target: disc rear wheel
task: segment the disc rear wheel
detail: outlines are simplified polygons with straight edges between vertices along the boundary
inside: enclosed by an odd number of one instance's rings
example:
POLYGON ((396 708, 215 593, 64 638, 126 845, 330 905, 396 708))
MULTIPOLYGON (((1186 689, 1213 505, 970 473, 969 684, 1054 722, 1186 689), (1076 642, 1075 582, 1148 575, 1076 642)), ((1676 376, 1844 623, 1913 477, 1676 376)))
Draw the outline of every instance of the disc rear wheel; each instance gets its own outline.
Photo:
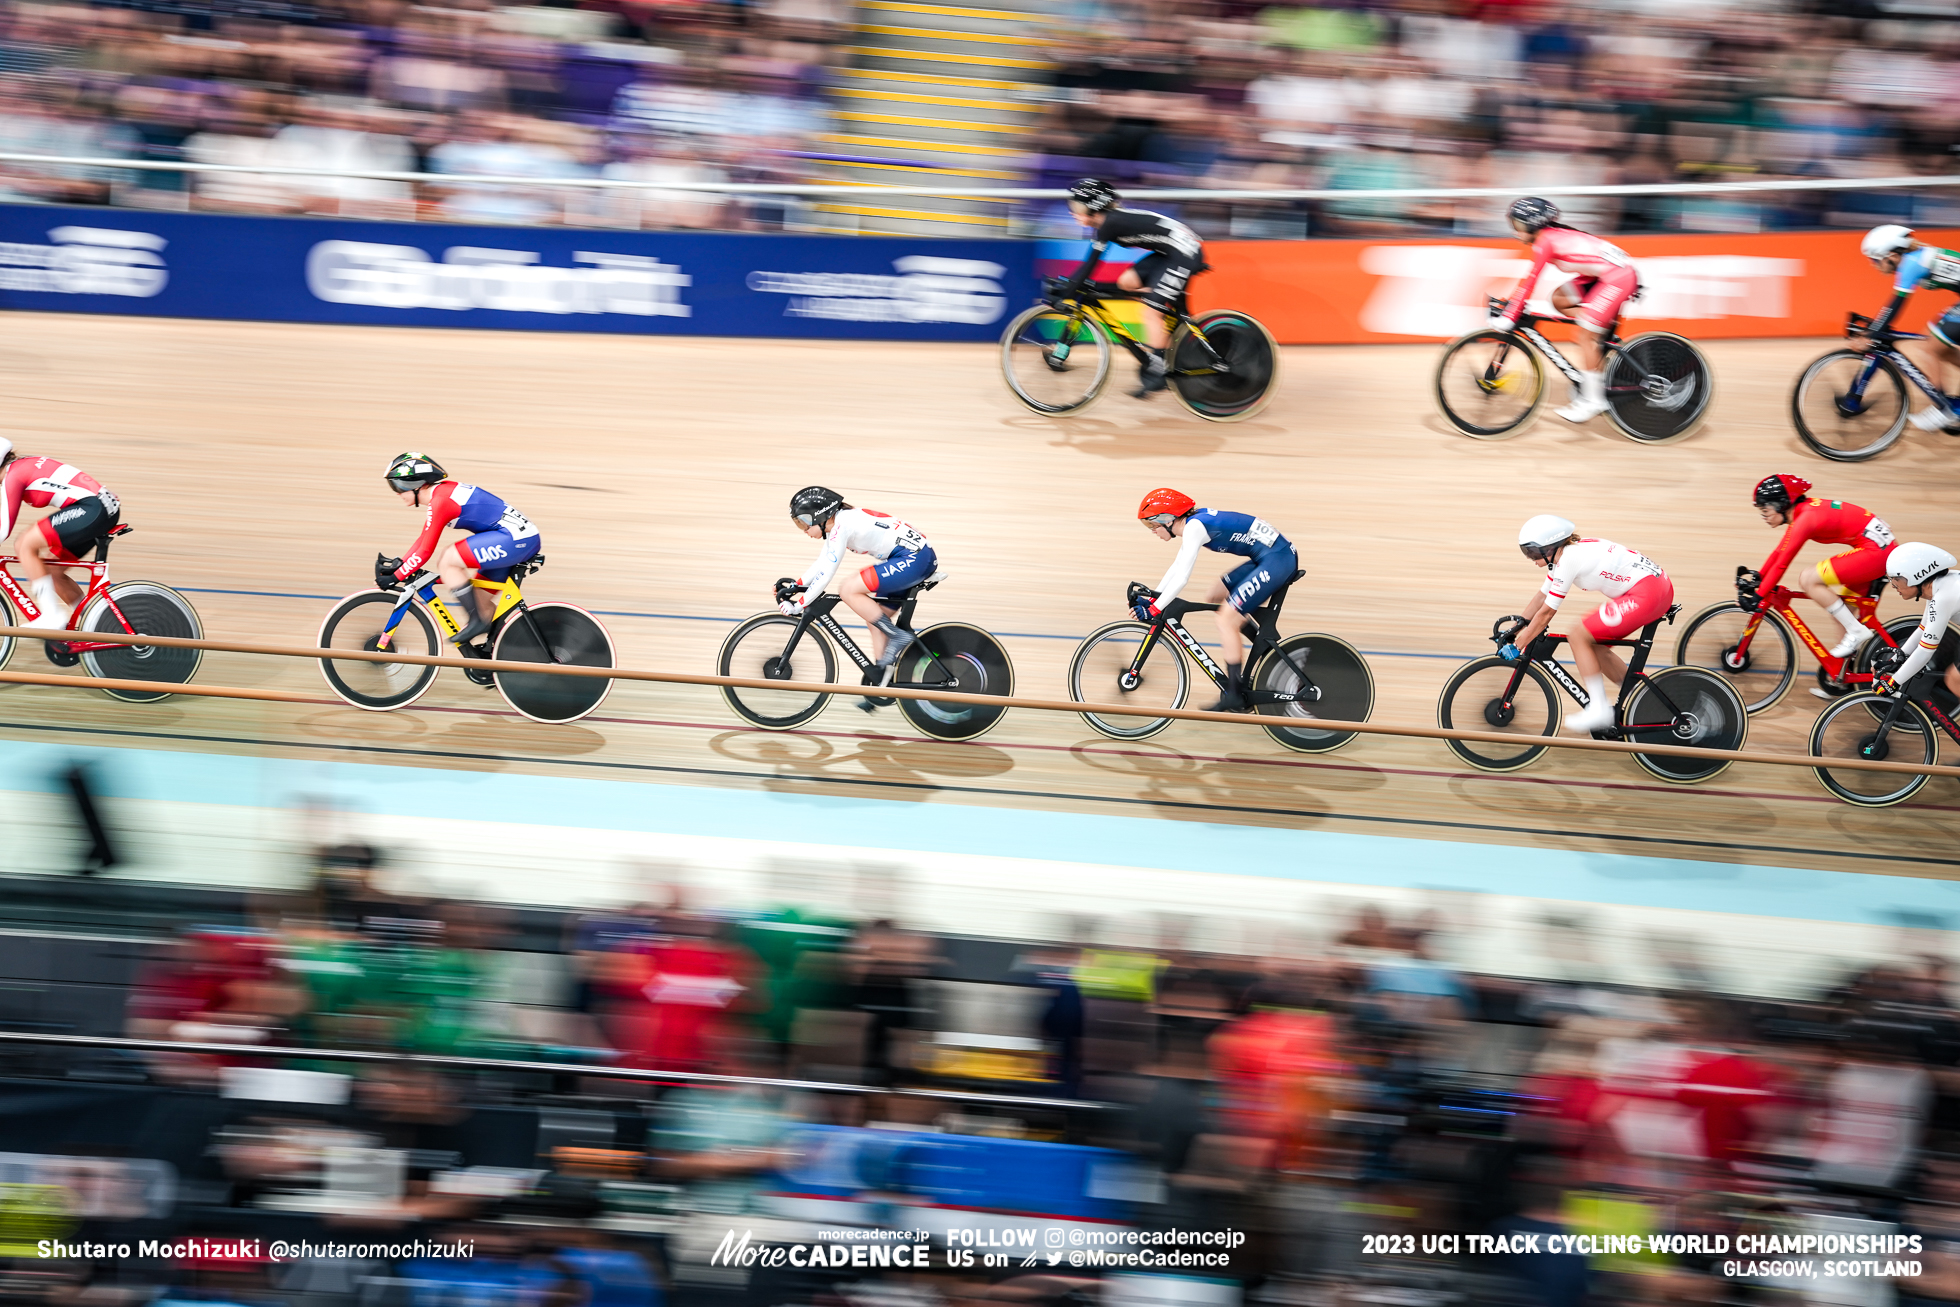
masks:
POLYGON ((1215 310, 1196 315, 1192 325, 1180 325, 1169 346, 1170 384, 1184 406, 1196 416, 1212 421, 1231 422, 1247 419, 1266 407, 1277 383, 1279 364, 1277 346, 1269 331, 1250 315, 1230 310, 1215 310))
POLYGON ((1354 738, 1356 732, 1336 729, 1334 723, 1368 721, 1375 696, 1372 675, 1363 656, 1348 643, 1330 635, 1304 634, 1285 638, 1259 664, 1253 674, 1254 710, 1263 717, 1281 718, 1286 724, 1266 725, 1267 734, 1283 746, 1301 753, 1326 753, 1338 748, 1354 738), (1294 696, 1278 702, 1260 702, 1262 693, 1294 696))
MULTIPOLYGON (((188 601, 167 586, 145 581, 116 582, 109 592, 122 616, 99 598, 84 616, 84 630, 107 633, 136 633, 184 639, 202 639, 201 623, 188 601)), ((193 678, 201 662, 202 649, 168 646, 124 645, 82 653, 81 660, 88 673, 98 677, 184 684, 193 678)), ((149 702, 168 697, 169 692, 104 688, 107 695, 130 702, 149 702)))
MULTIPOLYGON (((1727 675, 1699 667, 1677 666, 1654 672, 1634 688, 1623 712, 1624 736, 1631 743, 1683 746, 1730 751, 1740 750, 1747 737, 1748 711, 1727 675)), ((1636 762, 1656 778, 1677 783, 1693 783, 1713 778, 1732 765, 1729 759, 1667 754, 1635 753, 1636 762)))
MULTIPOLYGON (((910 689, 941 689, 966 694, 1012 696, 1014 688, 1013 669, 1005 649, 995 637, 976 627, 961 623, 943 623, 920 631, 914 644, 900 657, 897 681, 910 689)), ((1005 715, 1005 707, 904 698, 897 700, 902 714, 923 734, 942 740, 971 740, 991 729, 1005 715)))
POLYGON ((1630 439, 1651 445, 1686 438, 1700 426, 1712 398, 1712 375, 1704 358, 1691 342, 1673 333, 1656 332, 1640 335, 1613 354, 1606 367, 1604 379, 1610 418, 1618 429, 1630 439))
MULTIPOLYGON (((505 619, 493 645, 492 661, 547 663, 566 667, 611 668, 615 666, 613 645, 602 623, 580 607, 560 602, 529 603, 505 619)), ((613 683, 612 679, 547 673, 493 672, 494 682, 507 703, 527 719, 550 724, 570 723, 588 715, 603 703, 613 683)))

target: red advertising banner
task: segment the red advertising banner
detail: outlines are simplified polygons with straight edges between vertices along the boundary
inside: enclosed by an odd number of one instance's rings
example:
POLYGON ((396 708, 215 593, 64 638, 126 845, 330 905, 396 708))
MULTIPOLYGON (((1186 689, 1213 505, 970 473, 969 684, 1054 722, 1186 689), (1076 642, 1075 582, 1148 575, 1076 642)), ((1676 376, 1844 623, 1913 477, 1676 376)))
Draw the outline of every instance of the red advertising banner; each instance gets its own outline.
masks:
MULTIPOLYGON (((1480 326, 1487 317, 1486 296, 1507 294, 1528 267, 1529 250, 1517 241, 1444 238, 1418 241, 1320 240, 1259 242, 1217 241, 1205 245, 1212 271, 1192 283, 1195 306, 1239 308, 1262 320, 1282 344, 1405 343, 1449 339, 1480 326)), ((1850 310, 1874 315, 1890 297, 1891 282, 1859 254, 1860 231, 1748 235, 1660 235, 1613 238, 1635 260, 1644 292, 1626 311, 1621 334, 1664 328, 1697 339, 1838 335, 1850 310)), ((1901 324, 1914 329, 1953 302, 1942 294, 1917 296, 1901 324)), ((1919 239, 1950 246, 1960 232, 1924 231, 1919 239)), ((1563 276, 1552 271, 1540 282, 1538 308, 1563 276)))

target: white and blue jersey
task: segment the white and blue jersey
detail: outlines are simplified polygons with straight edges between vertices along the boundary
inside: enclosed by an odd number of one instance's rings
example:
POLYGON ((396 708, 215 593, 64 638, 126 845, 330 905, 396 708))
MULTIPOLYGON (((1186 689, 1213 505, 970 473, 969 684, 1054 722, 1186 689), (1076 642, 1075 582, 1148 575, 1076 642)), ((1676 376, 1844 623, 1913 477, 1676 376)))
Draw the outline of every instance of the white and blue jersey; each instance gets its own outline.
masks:
MULTIPOLYGON (((1919 289, 1942 290, 1960 293, 1960 253, 1921 244, 1902 254, 1895 277, 1895 298, 1893 312, 1883 317, 1883 321, 1889 323, 1906 296, 1919 289)), ((1928 328, 1931 334, 1946 344, 1960 346, 1960 305, 1956 305, 1932 320, 1928 328)))
POLYGON ((1227 602, 1239 613, 1249 612, 1291 579, 1298 566, 1297 553, 1289 540, 1267 521, 1249 514, 1200 508, 1185 519, 1178 554, 1159 584, 1157 606, 1167 604, 1189 581, 1200 548, 1242 556, 1249 560, 1226 574, 1227 602))

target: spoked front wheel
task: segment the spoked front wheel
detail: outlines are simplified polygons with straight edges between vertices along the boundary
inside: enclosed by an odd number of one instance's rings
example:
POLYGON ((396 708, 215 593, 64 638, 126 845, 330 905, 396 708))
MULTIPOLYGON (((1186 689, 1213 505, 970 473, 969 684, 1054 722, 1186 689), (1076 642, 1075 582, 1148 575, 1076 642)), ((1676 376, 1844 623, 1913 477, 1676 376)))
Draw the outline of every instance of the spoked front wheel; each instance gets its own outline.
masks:
POLYGON ((1795 641, 1789 627, 1777 613, 1767 610, 1752 614, 1733 603, 1712 605, 1691 619, 1678 642, 1675 663, 1705 669, 1725 676, 1736 689, 1748 713, 1758 713, 1777 703, 1793 685, 1796 669, 1795 641))
POLYGON ((1000 340, 1001 366, 1006 383, 1021 402, 1035 412, 1051 415, 1069 414, 1085 408, 1100 395, 1110 375, 1112 348, 1108 337, 1092 318, 1043 304, 1028 309, 1009 323, 1000 340))
POLYGON ((1190 324, 1180 324, 1169 345, 1170 384, 1184 406, 1195 415, 1210 421, 1233 422, 1248 419, 1266 406, 1277 383, 1279 363, 1276 343, 1270 332, 1257 320, 1236 310, 1214 310, 1196 315, 1190 324))
MULTIPOLYGON (((1161 629, 1137 621, 1118 621, 1100 628, 1085 639, 1071 659, 1068 684, 1071 699, 1079 703, 1129 706, 1145 710, 1184 708, 1189 690, 1189 671, 1183 656, 1161 629)), ((1091 728, 1108 737, 1121 740, 1139 740, 1153 736, 1169 725, 1171 718, 1083 712, 1082 717, 1091 728)))
POLYGON ((1332 722, 1366 722, 1371 715, 1374 696, 1373 677, 1361 653, 1340 638, 1321 634, 1300 634, 1284 638, 1254 669, 1251 680, 1255 711, 1262 716, 1282 718, 1287 723, 1264 726, 1268 734, 1283 746, 1302 753, 1325 753, 1345 745, 1357 732, 1332 728, 1332 722), (1263 694, 1294 696, 1279 701, 1261 701, 1263 694))
POLYGON ((1519 336, 1487 329, 1473 332, 1447 345, 1438 367, 1433 387, 1441 415, 1459 432, 1476 439, 1505 440, 1524 431, 1535 419, 1543 403, 1546 389, 1544 366, 1536 351, 1519 336))
MULTIPOLYGON (((202 639, 201 622, 184 596, 165 586, 147 581, 129 581, 113 584, 109 593, 122 617, 108 603, 98 597, 79 623, 83 631, 144 634, 183 639, 202 639)), ((201 663, 202 649, 171 646, 123 645, 81 653, 83 666, 92 676, 183 684, 191 680, 201 663)), ((169 692, 104 688, 105 694, 129 702, 150 702, 168 697, 169 692)))
MULTIPOLYGON (((10 627, 23 624, 19 615, 14 609, 4 593, 0 591, 0 623, 10 627)), ((0 638, 0 668, 4 668, 16 648, 18 637, 6 636, 0 638)))
POLYGON ((1908 417, 1909 393, 1902 375, 1890 360, 1873 353, 1840 348, 1813 361, 1799 377, 1792 394, 1792 421, 1801 439, 1812 452, 1832 461, 1855 462, 1873 458, 1893 445, 1903 433, 1908 417))
MULTIPOLYGON (((440 668, 430 664, 323 659, 319 662, 326 682, 336 694, 351 705, 370 711, 386 711, 404 707, 422 696, 433 683, 440 668)), ((398 593, 377 589, 355 593, 342 600, 325 618, 317 640, 321 648, 373 653, 379 650, 380 637, 401 598, 398 593)), ((389 651, 428 658, 441 653, 433 621, 419 605, 410 600, 389 639, 389 651)))
MULTIPOLYGON (((718 675, 766 681, 836 683, 836 656, 828 641, 813 627, 806 629, 792 650, 787 646, 799 620, 780 614, 762 614, 744 621, 724 642, 717 661, 718 675)), ((766 729, 792 729, 813 719, 828 705, 831 695, 816 691, 723 687, 723 696, 739 717, 766 729)))
POLYGON ((1832 703, 1819 715, 1810 736, 1810 753, 1822 761, 1813 771, 1827 790, 1845 802, 1868 807, 1884 807, 1903 802, 1921 789, 1929 778, 1924 774, 1830 767, 1830 760, 1886 761, 1932 765, 1938 760, 1938 738, 1930 720, 1915 702, 1859 690, 1832 703))
MULTIPOLYGON (((900 656, 897 682, 916 690, 941 689, 966 694, 1012 696, 1014 687, 1013 669, 1005 648, 989 633, 965 623, 942 623, 918 632, 918 639, 900 656)), ((972 740, 993 727, 1005 715, 1005 707, 904 698, 897 700, 902 714, 925 735, 942 740, 972 740)))
MULTIPOLYGON (((587 611, 573 605, 554 601, 527 605, 506 619, 492 648, 492 661, 546 663, 573 667, 614 668, 614 648, 605 627, 587 611)), ((553 725, 576 721, 597 709, 607 696, 614 681, 608 678, 522 672, 493 672, 494 683, 510 707, 531 720, 553 725)))
MULTIPOLYGON (((1727 675, 1700 667, 1678 666, 1656 671, 1635 687, 1623 713, 1623 735, 1631 743, 1672 745, 1731 751, 1740 750, 1747 737, 1748 711, 1727 675)), ((1669 782, 1692 783, 1711 779, 1729 767, 1732 760, 1641 752, 1633 757, 1650 774, 1669 782)))
POLYGON ((1611 420, 1625 436, 1640 443, 1658 444, 1686 438, 1700 426, 1712 398, 1712 374, 1705 359, 1690 341, 1673 333, 1656 332, 1640 335, 1613 354, 1606 367, 1604 381, 1611 420))
POLYGON ((1555 688, 1548 676, 1534 665, 1488 656, 1468 663, 1447 682, 1439 701, 1438 724, 1447 729, 1493 732, 1516 736, 1516 743, 1450 740, 1447 745, 1461 760, 1483 771, 1500 772, 1516 771, 1539 758, 1547 747, 1539 741, 1556 733, 1561 717, 1555 688))

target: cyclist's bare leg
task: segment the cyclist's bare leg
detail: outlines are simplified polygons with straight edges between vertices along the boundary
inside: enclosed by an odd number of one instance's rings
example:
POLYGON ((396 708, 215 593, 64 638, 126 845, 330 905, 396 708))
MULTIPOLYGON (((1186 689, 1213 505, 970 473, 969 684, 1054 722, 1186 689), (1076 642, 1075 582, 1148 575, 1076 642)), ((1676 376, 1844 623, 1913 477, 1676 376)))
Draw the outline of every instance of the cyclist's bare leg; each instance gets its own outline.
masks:
POLYGON ((1960 699, 1960 660, 1956 660, 1956 662, 1948 666, 1943 676, 1943 682, 1946 688, 1956 699, 1960 699))
MULTIPOLYGON (((1160 352, 1166 349, 1169 343, 1170 329, 1164 315, 1150 310, 1147 305, 1142 315, 1144 343, 1150 348, 1160 352)), ((1118 276, 1117 285, 1126 291, 1139 292, 1145 288, 1133 267, 1128 267, 1118 276)))
POLYGON ((1226 602, 1228 591, 1222 576, 1212 584, 1206 595, 1205 602, 1219 605, 1214 614, 1219 635, 1222 663, 1229 668, 1243 665, 1245 650, 1243 635, 1244 617, 1226 602))
POLYGON ((1623 683, 1627 670, 1626 664, 1613 649, 1599 646, 1590 632, 1582 625, 1573 627, 1567 639, 1582 684, 1597 676, 1601 676, 1614 685, 1623 683))
MULTIPOLYGON (((1574 332, 1573 349, 1579 369, 1586 372, 1599 372, 1603 366, 1603 355, 1599 334, 1582 327, 1574 332)), ((1581 302, 1581 298, 1572 292, 1570 284, 1556 287, 1552 296, 1552 305, 1567 317, 1576 312, 1581 302)))
POLYGON ((888 639, 877 626, 878 621, 892 616, 878 602, 863 582, 861 570, 846 573, 839 583, 839 594, 845 605, 867 624, 873 662, 882 656, 888 639))
MULTIPOLYGON (((473 573, 471 568, 463 562, 458 548, 452 544, 445 549, 438 559, 437 568, 440 579, 453 595, 471 581, 473 573)), ((472 590, 472 596, 478 615, 487 620, 494 611, 495 597, 491 592, 478 588, 472 590)))

